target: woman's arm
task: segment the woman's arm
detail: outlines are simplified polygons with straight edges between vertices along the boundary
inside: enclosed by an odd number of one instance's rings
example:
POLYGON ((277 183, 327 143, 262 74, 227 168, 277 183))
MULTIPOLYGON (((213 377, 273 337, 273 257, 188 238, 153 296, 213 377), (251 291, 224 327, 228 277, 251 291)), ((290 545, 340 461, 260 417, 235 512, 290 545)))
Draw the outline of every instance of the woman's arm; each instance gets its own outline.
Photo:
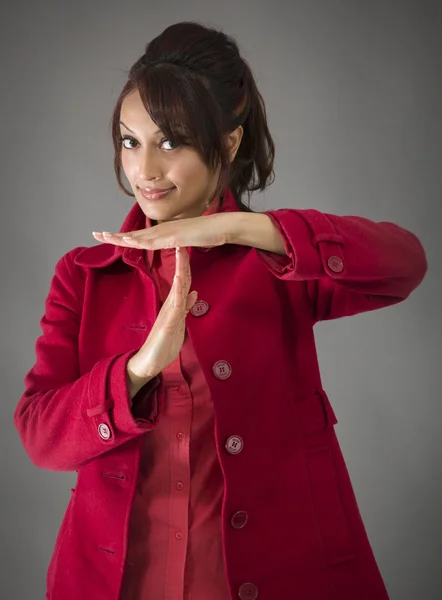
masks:
POLYGON ((418 238, 412 233, 391 222, 375 222, 363 217, 326 214, 316 210, 281 209, 264 213, 237 213, 236 224, 232 230, 231 243, 253 246, 275 277, 289 281, 306 281, 308 292, 314 307, 316 321, 342 317, 376 309, 403 301, 421 282, 427 272, 427 262, 425 252, 418 238))
POLYGON ((89 373, 80 376, 78 361, 78 337, 83 299, 79 274, 74 272, 72 265, 76 248, 58 261, 46 301, 45 313, 41 321, 42 334, 36 342, 36 362, 25 378, 25 390, 15 410, 14 421, 26 450, 34 464, 45 469, 71 471, 123 443, 154 428, 156 424, 156 416, 151 421, 135 417, 138 402, 146 401, 144 396, 151 395, 152 403, 158 405, 157 390, 160 383, 159 375, 142 388, 132 389, 133 393, 137 392, 137 402, 132 403, 127 364, 134 351, 105 358, 97 362, 89 373))

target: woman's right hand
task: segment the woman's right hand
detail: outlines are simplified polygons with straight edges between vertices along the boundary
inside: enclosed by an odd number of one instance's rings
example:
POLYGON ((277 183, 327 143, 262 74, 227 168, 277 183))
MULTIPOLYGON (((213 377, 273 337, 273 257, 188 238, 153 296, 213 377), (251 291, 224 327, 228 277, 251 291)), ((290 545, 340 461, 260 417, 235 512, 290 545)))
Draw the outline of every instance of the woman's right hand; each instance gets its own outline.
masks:
POLYGON ((197 300, 197 291, 189 292, 191 281, 191 277, 189 257, 186 248, 176 248, 176 266, 174 279, 169 293, 145 342, 138 352, 129 359, 127 366, 127 372, 131 398, 135 395, 143 385, 152 379, 177 358, 184 342, 185 332, 185 321, 187 314, 197 300))

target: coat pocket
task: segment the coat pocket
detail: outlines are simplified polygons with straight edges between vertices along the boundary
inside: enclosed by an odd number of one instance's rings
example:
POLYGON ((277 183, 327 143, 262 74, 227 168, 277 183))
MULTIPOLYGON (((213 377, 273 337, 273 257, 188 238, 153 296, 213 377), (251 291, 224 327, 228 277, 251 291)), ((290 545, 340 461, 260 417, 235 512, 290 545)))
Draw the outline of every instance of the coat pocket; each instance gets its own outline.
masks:
MULTIPOLYGON (((323 389, 317 389, 315 393, 311 396, 295 400, 295 410, 300 423, 301 431, 304 436, 308 436, 315 433, 319 433, 324 431, 335 425, 338 421, 326 393, 323 389)), ((315 443, 313 439, 311 443, 315 443)))
POLYGON ((346 561, 354 558, 353 547, 344 509, 333 459, 331 447, 323 446, 322 447, 312 448, 305 451, 312 499, 319 529, 328 564, 332 565, 346 561))

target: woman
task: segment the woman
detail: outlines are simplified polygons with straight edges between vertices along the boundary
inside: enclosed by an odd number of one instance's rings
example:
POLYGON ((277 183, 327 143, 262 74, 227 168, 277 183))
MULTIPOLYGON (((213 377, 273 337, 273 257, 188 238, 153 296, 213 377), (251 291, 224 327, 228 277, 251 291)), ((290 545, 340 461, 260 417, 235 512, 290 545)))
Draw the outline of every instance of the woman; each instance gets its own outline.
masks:
POLYGON ((79 472, 46 577, 48 600, 205 600, 298 598, 302 600, 385 600, 388 596, 366 534, 334 428, 337 421, 320 379, 313 333, 314 323, 401 303, 421 283, 427 268, 425 253, 416 236, 392 223, 290 208, 256 213, 241 201, 245 192, 265 189, 273 177, 274 145, 267 126, 264 104, 250 70, 230 36, 195 23, 177 23, 153 40, 131 70, 112 117, 116 177, 122 189, 137 200, 118 233, 94 233, 98 246, 74 248, 59 260, 52 280, 36 348, 37 362, 25 378, 26 389, 15 412, 15 423, 31 460, 41 468, 79 472), (133 191, 128 192, 121 181, 123 172, 133 191))

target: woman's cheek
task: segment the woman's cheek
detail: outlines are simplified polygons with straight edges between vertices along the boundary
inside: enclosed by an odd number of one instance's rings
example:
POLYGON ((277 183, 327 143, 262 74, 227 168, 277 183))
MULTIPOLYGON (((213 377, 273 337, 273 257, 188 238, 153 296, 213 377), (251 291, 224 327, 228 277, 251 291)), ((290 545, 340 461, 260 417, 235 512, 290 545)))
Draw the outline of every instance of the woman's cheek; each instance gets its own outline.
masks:
POLYGON ((131 184, 133 184, 135 180, 136 176, 136 166, 134 162, 134 161, 129 160, 126 158, 122 158, 121 163, 123 171, 126 177, 131 184))

